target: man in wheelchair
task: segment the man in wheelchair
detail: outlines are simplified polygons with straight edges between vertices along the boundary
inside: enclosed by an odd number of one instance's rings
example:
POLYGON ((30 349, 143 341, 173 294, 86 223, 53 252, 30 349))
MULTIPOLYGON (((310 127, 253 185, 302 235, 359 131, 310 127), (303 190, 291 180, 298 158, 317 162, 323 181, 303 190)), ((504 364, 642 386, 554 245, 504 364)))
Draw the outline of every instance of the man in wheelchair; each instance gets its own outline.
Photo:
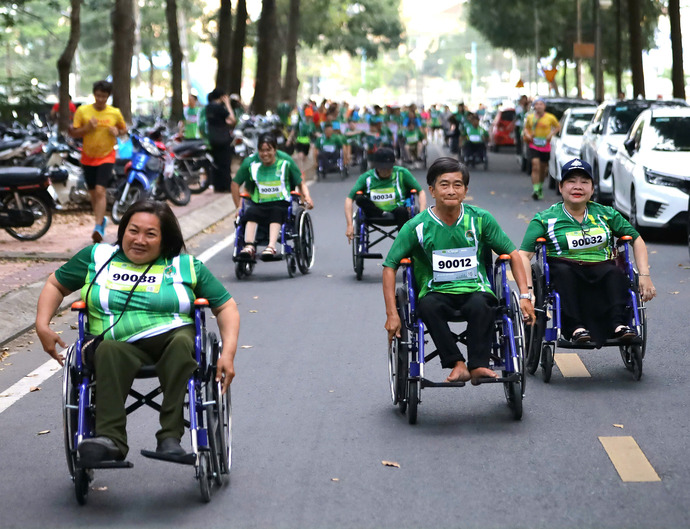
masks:
POLYGON ((360 207, 367 218, 378 218, 385 217, 386 213, 391 213, 399 229, 411 218, 410 210, 405 204, 405 199, 409 198, 412 189, 418 193, 419 211, 426 209, 426 196, 421 187, 410 171, 403 167, 395 166, 395 156, 393 150, 388 147, 382 147, 374 153, 372 160, 373 168, 360 176, 345 200, 346 236, 350 242, 354 238, 353 215, 353 203, 360 207))
POLYGON ((239 329, 239 315, 235 302, 225 288, 200 261, 184 252, 184 240, 177 220, 166 202, 141 201, 132 205, 125 213, 119 226, 117 245, 99 244, 87 246, 49 277, 39 297, 36 320, 36 331, 45 351, 62 365, 65 361, 56 350, 56 345, 67 347, 58 334, 50 328, 51 319, 67 294, 80 289, 88 312, 88 333, 105 336, 91 357, 83 359, 90 373, 95 371, 95 437, 83 439, 76 448, 84 464, 98 464, 104 461, 123 461, 128 452, 125 402, 134 379, 142 366, 154 365, 161 384, 163 399, 160 409, 160 429, 157 433, 157 455, 177 457, 186 453, 179 443, 184 431, 183 404, 189 379, 198 366, 194 356, 195 344, 194 301, 198 298, 206 298, 216 317, 222 340, 222 352, 217 364, 216 381, 222 381, 224 394, 234 376, 233 364, 239 329))
POLYGON ((436 160, 427 171, 427 183, 435 205, 416 216, 402 227, 383 265, 383 288, 387 319, 385 325, 390 343, 395 337, 400 338, 401 322, 396 307, 395 291, 396 271, 403 258, 411 257, 418 290, 418 308, 440 355, 442 366, 452 370, 446 382, 465 382, 470 380, 476 385, 486 378, 497 378, 496 373, 489 368, 489 364, 497 301, 489 282, 490 270, 486 270, 484 265, 492 250, 500 254, 509 254, 511 269, 520 291, 520 306, 526 319, 534 320, 534 311, 528 291, 524 268, 515 247, 490 213, 475 206, 463 204, 467 193, 470 176, 466 167, 453 158, 444 157, 436 160), (469 360, 467 364, 457 345, 456 335, 451 331, 448 322, 451 314, 459 309, 467 325, 467 344, 469 360))
POLYGON ((578 344, 593 344, 599 348, 610 338, 629 341, 637 337, 636 329, 628 325, 629 317, 626 307, 630 304, 629 279, 626 273, 618 267, 614 258, 614 238, 630 235, 639 278, 639 290, 642 301, 650 301, 657 293, 651 281, 646 246, 639 234, 617 210, 591 201, 593 190, 592 168, 586 161, 574 159, 562 166, 559 187, 563 200, 536 215, 529 224, 520 251, 531 288, 533 280, 530 270, 530 260, 534 256, 537 240, 543 237, 550 274, 550 285, 560 293, 561 325, 564 337, 578 344))
POLYGON ((340 159, 343 155, 343 150, 345 143, 343 138, 339 132, 336 134, 332 123, 327 121, 324 125, 323 134, 316 139, 315 144, 314 162, 320 172, 324 174, 339 168, 338 165, 340 159))
POLYGON ((241 199, 239 186, 243 185, 251 197, 251 204, 246 210, 243 217, 246 222, 244 236, 245 244, 240 253, 240 257, 248 261, 254 261, 256 253, 256 237, 258 226, 262 224, 269 224, 269 241, 261 256, 263 260, 271 260, 277 255, 276 246, 282 225, 287 219, 291 190, 298 188, 307 209, 313 208, 313 203, 307 186, 302 180, 299 169, 290 156, 277 150, 277 141, 273 135, 267 133, 260 135, 258 143, 258 153, 247 158, 242 164, 233 180, 231 190, 235 207, 239 209, 241 199))
POLYGON ((468 115, 468 122, 464 130, 463 154, 464 163, 473 166, 484 162, 487 155, 487 144, 489 137, 488 132, 480 125, 478 116, 472 113, 468 115))
POLYGON ((424 147, 424 143, 426 140, 426 136, 415 120, 410 119, 406 127, 403 132, 403 145, 405 156, 405 160, 410 163, 416 164, 421 161, 421 152, 424 147))

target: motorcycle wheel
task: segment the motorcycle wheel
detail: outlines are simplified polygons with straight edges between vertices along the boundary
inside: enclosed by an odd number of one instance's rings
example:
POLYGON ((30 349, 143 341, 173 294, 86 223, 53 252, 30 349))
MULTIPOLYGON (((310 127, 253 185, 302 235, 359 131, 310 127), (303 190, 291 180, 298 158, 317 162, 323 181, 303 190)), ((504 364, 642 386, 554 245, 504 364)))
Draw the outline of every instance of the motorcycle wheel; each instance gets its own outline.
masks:
POLYGON ((126 210, 134 203, 143 198, 144 192, 140 186, 131 184, 127 194, 123 201, 122 196, 126 182, 123 182, 116 193, 115 200, 112 207, 111 214, 111 218, 114 224, 119 224, 126 210))
POLYGON ((180 206, 184 206, 189 203, 191 196, 191 191, 183 177, 178 173, 174 173, 168 177, 163 177, 163 189, 166 196, 173 204, 180 206))
POLYGON ((195 172, 180 171, 184 178, 192 194, 199 194, 208 189, 211 182, 211 162, 205 161, 200 164, 195 172))
MULTIPOLYGON (((30 210, 34 216, 34 221, 31 226, 25 227, 6 227, 5 229, 9 235, 18 240, 29 241, 35 240, 43 236, 48 230, 52 223, 52 210, 43 199, 35 195, 20 195, 22 203, 22 208, 30 210)), ((4 207, 10 210, 17 210, 17 203, 13 196, 7 196, 3 201, 4 207)))

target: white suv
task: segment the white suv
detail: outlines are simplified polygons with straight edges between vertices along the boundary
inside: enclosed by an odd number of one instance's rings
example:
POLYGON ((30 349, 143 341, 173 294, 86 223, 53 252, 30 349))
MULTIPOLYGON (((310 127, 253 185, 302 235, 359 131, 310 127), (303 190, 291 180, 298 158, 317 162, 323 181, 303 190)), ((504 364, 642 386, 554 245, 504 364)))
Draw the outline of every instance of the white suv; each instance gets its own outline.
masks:
POLYGON ((620 212, 629 217, 631 224, 636 227, 645 226, 650 227, 683 226, 687 223, 690 188, 690 108, 685 107, 667 108, 650 108, 641 113, 634 123, 613 163, 614 205, 620 212))

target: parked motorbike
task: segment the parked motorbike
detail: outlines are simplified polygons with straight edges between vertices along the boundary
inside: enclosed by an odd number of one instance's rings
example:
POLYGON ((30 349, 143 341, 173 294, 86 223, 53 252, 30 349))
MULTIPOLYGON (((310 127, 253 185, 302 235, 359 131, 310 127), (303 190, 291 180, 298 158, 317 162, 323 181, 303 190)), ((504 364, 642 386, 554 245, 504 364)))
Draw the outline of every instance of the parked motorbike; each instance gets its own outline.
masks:
POLYGON ((213 161, 204 140, 183 140, 178 142, 170 143, 168 149, 174 159, 175 168, 175 172, 183 177, 192 194, 197 194, 203 192, 209 187, 211 180, 210 174, 213 161))
MULTIPOLYGON (((51 171, 45 169, 30 167, 1 167, 0 172, 0 228, 5 229, 9 235, 19 240, 35 240, 43 236, 51 226, 53 201, 47 190, 51 181, 50 177, 51 171)), ((55 177, 63 177, 62 172, 56 170, 55 177)))
POLYGON ((157 200, 162 200, 167 197, 173 204, 182 205, 189 203, 191 192, 182 176, 176 173, 174 169, 174 159, 167 151, 161 142, 155 142, 150 137, 132 134, 133 153, 131 161, 126 168, 127 179, 118 188, 111 212, 111 217, 114 223, 118 224, 126 210, 136 201, 152 197, 157 200))

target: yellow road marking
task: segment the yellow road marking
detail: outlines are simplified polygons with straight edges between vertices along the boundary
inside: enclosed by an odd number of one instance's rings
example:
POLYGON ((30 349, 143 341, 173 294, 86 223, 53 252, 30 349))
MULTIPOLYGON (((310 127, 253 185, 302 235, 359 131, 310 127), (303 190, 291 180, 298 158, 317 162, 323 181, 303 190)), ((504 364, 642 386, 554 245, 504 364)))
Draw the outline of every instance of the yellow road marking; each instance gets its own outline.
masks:
POLYGON ((555 353, 554 359, 559 369, 564 377, 569 377, 573 378, 582 377, 592 377, 577 353, 555 353))
POLYGON ((623 482, 655 482, 662 481, 639 447, 633 437, 629 436, 618 436, 614 437, 598 437, 623 482))

